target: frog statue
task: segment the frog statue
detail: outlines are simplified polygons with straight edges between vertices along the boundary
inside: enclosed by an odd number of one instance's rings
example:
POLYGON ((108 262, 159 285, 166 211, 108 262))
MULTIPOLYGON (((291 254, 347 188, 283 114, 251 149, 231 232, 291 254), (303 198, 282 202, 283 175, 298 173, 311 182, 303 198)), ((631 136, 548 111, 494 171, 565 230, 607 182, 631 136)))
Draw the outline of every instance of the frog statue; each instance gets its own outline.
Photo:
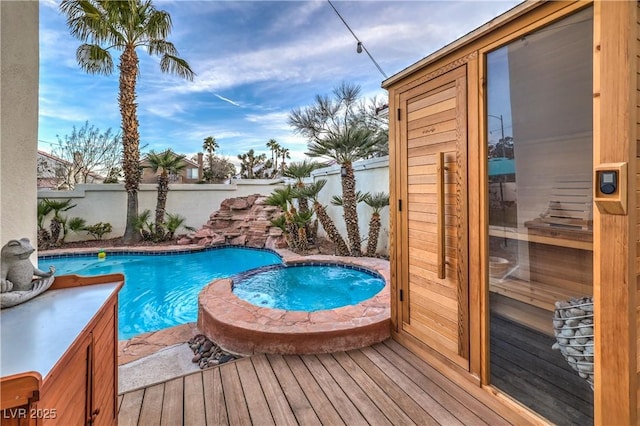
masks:
POLYGON ((10 240, 6 245, 2 247, 0 254, 0 309, 14 306, 27 301, 46 291, 54 281, 53 275, 55 271, 54 267, 50 265, 48 273, 38 269, 30 262, 29 256, 35 251, 28 238, 22 238, 18 240, 10 240))

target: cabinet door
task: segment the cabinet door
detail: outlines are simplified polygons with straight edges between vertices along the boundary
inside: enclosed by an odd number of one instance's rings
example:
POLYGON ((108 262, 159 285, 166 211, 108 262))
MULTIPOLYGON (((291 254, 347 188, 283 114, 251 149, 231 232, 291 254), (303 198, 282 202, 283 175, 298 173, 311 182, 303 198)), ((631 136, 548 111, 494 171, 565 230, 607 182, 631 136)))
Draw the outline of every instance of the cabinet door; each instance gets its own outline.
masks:
POLYGON ((95 425, 114 425, 117 419, 116 406, 117 385, 116 336, 116 321, 117 307, 111 304, 105 311, 93 331, 93 342, 94 346, 93 353, 92 408, 93 417, 95 425))
POLYGON ((46 379, 43 384, 40 399, 37 403, 34 414, 37 418, 39 425, 82 425, 86 423, 90 396, 87 390, 90 378, 88 374, 92 348, 90 335, 84 335, 72 345, 67 353, 46 379))

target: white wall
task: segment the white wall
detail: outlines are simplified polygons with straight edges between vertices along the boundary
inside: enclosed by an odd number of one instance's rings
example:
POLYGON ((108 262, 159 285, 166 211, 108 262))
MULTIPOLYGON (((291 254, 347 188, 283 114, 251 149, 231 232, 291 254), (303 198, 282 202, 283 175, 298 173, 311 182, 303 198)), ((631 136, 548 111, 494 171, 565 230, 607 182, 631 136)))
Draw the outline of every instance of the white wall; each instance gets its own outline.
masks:
MULTIPOLYGON (((373 193, 382 192, 389 193, 389 177, 388 156, 360 161, 353 164, 356 178, 356 190, 364 193, 368 192, 373 193)), ((332 195, 342 195, 340 168, 339 164, 331 167, 316 170, 312 175, 313 180, 326 179, 327 183, 319 195, 319 201, 327 207, 328 214, 333 218, 337 228, 347 242, 347 236, 342 207, 332 206, 331 201, 332 195)), ((378 242, 378 252, 385 255, 389 254, 389 208, 385 207, 380 213, 382 226, 378 242)), ((363 244, 363 249, 366 249, 369 223, 373 209, 361 202, 358 206, 358 216, 360 232, 363 244)), ((319 235, 326 235, 320 225, 319 235)))
POLYGON ((35 244, 37 234, 36 191, 36 161, 38 130, 38 79, 39 75, 38 2, 32 1, 0 1, 0 72, 2 81, 0 88, 0 247, 12 239, 27 237, 35 244))
MULTIPOLYGON (((235 180, 230 184, 171 184, 167 200, 166 211, 172 214, 180 214, 186 218, 186 225, 199 229, 208 221, 210 215, 219 209, 221 202, 225 199, 257 194, 270 195, 275 188, 283 187, 279 180, 235 180)), ((115 238, 123 235, 126 223, 126 194, 123 184, 82 184, 76 186, 75 190, 69 191, 40 190, 37 195, 39 200, 45 198, 63 200, 70 199, 77 206, 62 214, 71 217, 76 216, 85 219, 88 225, 100 222, 109 222, 114 230, 103 238, 115 238)), ((157 196, 157 184, 141 184, 138 195, 139 199, 139 212, 149 208, 154 215, 157 196)), ((91 239, 84 231, 78 234, 71 233, 65 241, 71 241, 91 239)), ((179 229, 179 233, 186 232, 179 229)))
MULTIPOLYGON (((235 180, 230 184, 172 184, 168 194, 167 211, 173 214, 179 214, 185 217, 187 225, 199 229, 208 221, 210 215, 219 209, 220 204, 224 199, 257 194, 270 195, 274 189, 284 186, 280 181, 270 180, 235 180)), ((38 191, 38 199, 70 199, 77 206, 63 214, 70 217, 77 216, 86 220, 89 225, 99 222, 110 222, 114 230, 104 238, 111 238, 123 236, 126 219, 126 195, 123 184, 95 184, 93 185, 78 185, 74 191, 60 191, 42 190, 38 191)), ((354 163, 357 190, 364 192, 389 192, 389 179, 388 156, 354 163)), ((332 195, 342 195, 340 171, 339 165, 316 170, 311 179, 326 179, 327 183, 321 193, 319 198, 345 239, 346 231, 342 208, 331 205, 332 195)), ((155 211, 157 186, 153 184, 141 184, 139 194, 140 211, 147 209, 155 211)), ((388 255, 389 233, 389 207, 381 211, 382 227, 378 243, 378 253, 388 255)), ((372 209, 364 203, 358 205, 359 225, 365 249, 372 209)), ((71 234, 66 241, 90 239, 83 231, 80 235, 71 234)), ((325 236, 324 230, 319 226, 319 235, 325 236)))

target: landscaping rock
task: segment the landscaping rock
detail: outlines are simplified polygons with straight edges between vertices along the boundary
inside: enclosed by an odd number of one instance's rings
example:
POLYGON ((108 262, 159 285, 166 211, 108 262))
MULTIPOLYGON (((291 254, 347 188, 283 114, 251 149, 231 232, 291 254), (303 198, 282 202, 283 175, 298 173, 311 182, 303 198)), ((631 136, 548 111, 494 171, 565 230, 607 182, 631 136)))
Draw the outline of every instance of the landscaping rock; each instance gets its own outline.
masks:
POLYGON ((202 334, 198 334, 188 341, 189 347, 194 351, 193 363, 198 363, 200 368, 203 369, 221 364, 240 358, 240 356, 229 353, 223 350, 215 343, 202 334))
POLYGON ((191 233, 180 239, 179 244, 196 244, 202 246, 209 246, 226 244, 241 245, 260 248, 266 248, 287 247, 285 237, 279 228, 271 226, 271 221, 281 215, 282 211, 279 207, 266 205, 265 201, 267 197, 256 194, 248 196, 225 199, 222 203, 219 210, 211 214, 208 221, 200 230, 191 233))

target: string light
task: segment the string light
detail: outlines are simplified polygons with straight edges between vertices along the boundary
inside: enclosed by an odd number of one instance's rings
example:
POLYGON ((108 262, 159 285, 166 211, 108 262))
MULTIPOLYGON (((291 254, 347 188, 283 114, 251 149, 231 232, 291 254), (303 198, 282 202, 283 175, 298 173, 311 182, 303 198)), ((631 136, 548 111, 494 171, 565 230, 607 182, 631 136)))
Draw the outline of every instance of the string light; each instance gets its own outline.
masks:
POLYGON ((374 64, 382 75, 383 75, 385 79, 388 78, 386 74, 375 60, 361 40, 359 39, 347 23, 346 21, 338 11, 330 0, 327 0, 329 4, 353 36, 357 42, 356 52, 360 54, 364 50, 374 64))

